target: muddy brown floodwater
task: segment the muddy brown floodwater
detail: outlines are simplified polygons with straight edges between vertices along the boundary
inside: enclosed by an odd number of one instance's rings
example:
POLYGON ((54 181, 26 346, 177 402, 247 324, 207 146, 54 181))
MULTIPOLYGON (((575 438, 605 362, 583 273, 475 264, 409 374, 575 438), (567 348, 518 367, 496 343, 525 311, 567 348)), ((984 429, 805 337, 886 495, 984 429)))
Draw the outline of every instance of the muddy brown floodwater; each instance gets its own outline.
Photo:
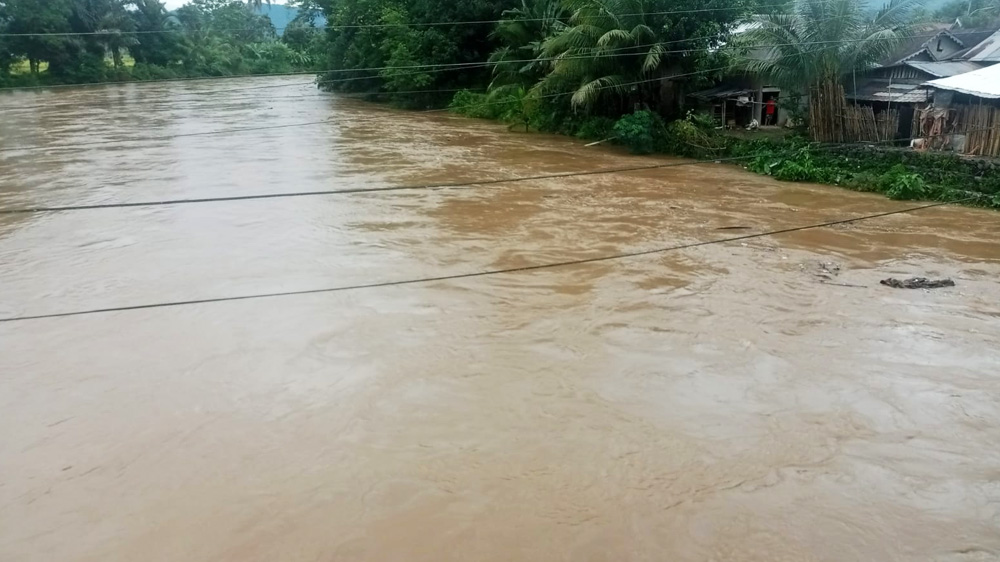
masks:
MULTIPOLYGON (((945 207, 851 225, 588 265, 417 285, 0 324, 0 560, 13 562, 586 561, 986 561, 1000 558, 1000 213, 945 207), (952 276, 957 288, 903 292, 878 285, 882 277, 952 276)), ((369 283, 552 262, 731 236, 736 225, 760 232, 910 206, 830 187, 780 183, 729 166, 709 165, 464 188, 0 217, 0 317, 369 283)), ((565 138, 509 133, 504 126, 437 113, 407 113, 316 92, 302 77, 23 92, 0 96, 0 208, 388 186, 564 172, 656 162, 565 138), (206 136, 167 137, 230 128, 324 121, 328 123, 206 136), (62 150, 57 145, 119 140, 62 150)))

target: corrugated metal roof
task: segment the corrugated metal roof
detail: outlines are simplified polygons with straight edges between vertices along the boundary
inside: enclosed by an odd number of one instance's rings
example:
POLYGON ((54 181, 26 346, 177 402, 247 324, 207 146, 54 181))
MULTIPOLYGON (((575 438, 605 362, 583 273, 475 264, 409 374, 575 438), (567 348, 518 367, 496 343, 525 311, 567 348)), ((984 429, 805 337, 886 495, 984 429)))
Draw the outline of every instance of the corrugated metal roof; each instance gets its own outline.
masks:
POLYGON ((880 61, 880 65, 887 66, 898 64, 925 50, 927 44, 932 40, 931 37, 947 29, 948 24, 928 24, 914 30, 913 36, 905 38, 897 47, 882 60, 880 61))
POLYGON ((880 62, 881 66, 890 66, 907 62, 914 59, 934 61, 943 60, 969 60, 968 53, 972 52, 976 47, 998 32, 997 28, 987 29, 949 29, 949 24, 929 24, 914 29, 912 36, 903 40, 901 44, 880 62), (954 41, 963 48, 957 52, 949 50, 943 53, 937 53, 937 41, 939 37, 954 41))
POLYGON ((846 96, 848 99, 868 101, 877 101, 897 103, 921 103, 931 100, 931 90, 922 84, 893 83, 890 85, 889 81, 884 79, 874 79, 859 85, 856 91, 848 91, 846 96))
POLYGON ((957 29, 953 29, 949 32, 957 38, 961 40, 966 47, 972 47, 978 44, 990 36, 998 30, 995 28, 964 29, 961 28, 957 29))
POLYGON ((935 62, 913 61, 908 61, 903 64, 919 70, 938 78, 949 77, 974 71, 982 68, 982 65, 976 63, 965 61, 939 61, 935 62))
POLYGON ((978 97, 994 99, 1000 99, 1000 64, 998 64, 967 73, 945 78, 929 81, 924 85, 939 89, 954 91, 978 97))
POLYGON ((745 87, 730 85, 723 85, 689 94, 690 96, 705 100, 709 100, 723 98, 730 98, 749 93, 755 92, 755 89, 745 87))
POLYGON ((999 30, 967 51, 963 57, 967 60, 975 62, 1000 62, 1000 30, 999 30))

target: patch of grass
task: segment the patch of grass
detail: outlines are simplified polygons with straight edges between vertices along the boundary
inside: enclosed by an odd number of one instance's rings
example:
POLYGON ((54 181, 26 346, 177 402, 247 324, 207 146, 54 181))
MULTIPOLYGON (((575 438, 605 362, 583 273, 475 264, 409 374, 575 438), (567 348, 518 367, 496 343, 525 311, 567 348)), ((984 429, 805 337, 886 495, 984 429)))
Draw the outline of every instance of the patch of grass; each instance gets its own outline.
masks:
MULTIPOLYGON (((30 74, 30 65, 28 60, 19 60, 12 65, 10 69, 11 76, 22 75, 26 75, 30 74)), ((42 60, 39 64, 39 72, 41 73, 48 70, 49 64, 42 60)))

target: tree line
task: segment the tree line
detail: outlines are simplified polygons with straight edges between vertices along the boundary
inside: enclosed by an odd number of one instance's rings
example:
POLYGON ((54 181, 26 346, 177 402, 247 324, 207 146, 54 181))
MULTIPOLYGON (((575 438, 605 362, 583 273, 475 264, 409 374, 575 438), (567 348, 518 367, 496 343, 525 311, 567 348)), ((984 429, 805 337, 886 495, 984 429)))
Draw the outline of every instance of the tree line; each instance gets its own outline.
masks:
POLYGON ((0 85, 62 84, 284 72, 315 69, 318 62, 326 59, 325 38, 308 17, 297 20, 280 36, 268 17, 259 14, 252 4, 234 0, 194 0, 170 13, 160 0, 0 0, 0 85))
MULTIPOLYGON (((329 19, 327 67, 334 69, 320 85, 336 91, 371 93, 373 98, 408 106, 434 106, 449 102, 457 110, 473 116, 501 119, 539 130, 571 132, 585 125, 601 130, 595 119, 615 119, 644 109, 667 119, 683 117, 686 93, 714 84, 724 76, 749 75, 782 88, 782 96, 837 89, 846 76, 871 68, 887 56, 925 22, 957 22, 966 27, 1000 24, 1000 0, 952 0, 932 12, 915 0, 891 0, 880 6, 877 0, 517 0, 305 0, 329 19), (466 64, 453 68, 430 65, 466 64), (465 88, 456 95, 446 91, 465 88), (479 22, 437 25, 446 22, 479 22)), ((832 111, 836 108, 814 107, 804 111, 832 111)))
POLYGON ((688 73, 722 64, 725 55, 718 50, 738 23, 749 17, 763 0, 480 0, 465 2, 444 0, 314 0, 328 18, 329 67, 340 71, 366 68, 397 67, 372 73, 359 70, 350 82, 330 82, 330 89, 359 92, 378 91, 383 98, 411 105, 434 105, 447 97, 440 94, 392 96, 399 91, 454 89, 528 91, 547 96, 572 89, 565 102, 592 109, 599 100, 608 112, 624 112, 636 103, 670 105, 680 91, 645 79, 652 77, 688 73), (468 67, 413 69, 419 65, 441 65, 467 62, 468 67), (340 27, 358 23, 386 24, 382 27, 354 28, 340 27), (478 22, 453 25, 429 25, 441 21, 478 22))
POLYGON ((318 83, 326 89, 365 94, 375 99, 412 107, 451 106, 466 114, 505 120, 531 129, 570 132, 585 126, 602 131, 610 121, 643 109, 669 119, 683 116, 685 94, 737 73, 752 74, 793 94, 837 87, 846 75, 871 67, 895 48, 920 21, 963 21, 982 25, 999 23, 1000 0, 953 0, 931 14, 914 0, 893 0, 876 10, 865 0, 465 0, 292 0, 300 17, 279 36, 269 19, 251 8, 261 0, 195 0, 170 13, 159 0, 0 0, 0 80, 15 84, 56 82, 61 83, 282 72, 326 68, 318 83), (325 31, 311 26, 319 14, 328 21, 325 31))

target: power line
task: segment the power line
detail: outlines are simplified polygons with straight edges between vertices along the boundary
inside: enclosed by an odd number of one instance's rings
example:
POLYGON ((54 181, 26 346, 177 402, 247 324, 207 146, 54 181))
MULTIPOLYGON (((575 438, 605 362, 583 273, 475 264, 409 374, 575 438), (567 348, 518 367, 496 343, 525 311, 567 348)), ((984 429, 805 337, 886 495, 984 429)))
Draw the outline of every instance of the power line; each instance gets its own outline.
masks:
MULTIPOLYGON (((687 77, 724 71, 732 68, 731 64, 723 67, 718 67, 674 75, 639 80, 612 85, 593 88, 596 90, 601 91, 661 81, 687 77)), ((458 106, 451 106, 444 108, 419 111, 421 113, 427 113, 453 111, 469 108, 487 106, 497 104, 510 103, 504 100, 485 100, 480 102, 474 102, 469 104, 458 106)), ((571 95, 580 89, 578 88, 571 91, 558 92, 546 94, 540 94, 535 98, 545 99, 571 95)))
POLYGON ((62 146, 33 146, 20 148, 10 147, 0 148, 0 152, 30 150, 51 150, 120 143, 127 142, 169 140, 169 139, 205 136, 238 132, 256 131, 318 125, 333 122, 332 118, 323 120, 266 126, 228 129, 167 135, 141 137, 126 139, 112 139, 62 146))
POLYGON ((421 278, 294 291, 289 291, 180 301, 176 301, 45 314, 0 318, 0 323, 59 318, 117 312, 133 311, 238 301, 318 294, 422 284, 489 276, 519 273, 619 260, 707 246, 753 239, 859 222, 963 202, 975 197, 946 201, 856 217, 733 237, 662 247, 631 252, 527 266, 421 278))
MULTIPOLYGON (((44 85, 0 88, 0 91, 50 89, 134 84, 138 85, 166 83, 226 80, 226 79, 280 77, 319 75, 338 73, 366 72, 398 70, 414 70, 401 76, 471 69, 491 66, 497 64, 489 61, 478 62, 428 64, 418 65, 371 67, 352 69, 328 69, 291 72, 246 74, 211 77, 190 77, 153 80, 109 81, 69 84, 44 85)), ((312 82, 304 83, 269 85, 254 86, 227 90, 215 90, 207 92, 191 92, 183 95, 212 95, 234 91, 281 88, 305 84, 325 84, 384 78, 379 74, 370 76, 339 78, 318 78, 312 82)), ((623 56, 619 53, 614 54, 580 55, 572 58, 605 58, 613 56, 623 56)), ((624 47, 610 50, 618 51, 644 47, 643 45, 624 47)), ((519 62, 533 62, 539 59, 525 59, 521 61, 508 61, 512 63, 519 62)))
MULTIPOLYGON (((173 34, 198 34, 217 33, 266 32, 266 30, 258 28, 210 28, 196 29, 185 27, 181 25, 174 25, 168 28, 157 30, 135 30, 113 29, 84 32, 40 32, 18 33, 0 33, 0 37, 74 37, 81 36, 108 37, 142 35, 173 34)), ((300 29, 304 31, 326 31, 328 27, 294 26, 290 25, 282 26, 271 26, 278 36, 288 29, 300 29)))
MULTIPOLYGON (((772 152, 759 152, 749 155, 647 165, 527 176, 519 176, 497 179, 398 186, 309 191, 181 199, 60 206, 56 207, 33 207, 9 209, 0 209, 0 215, 53 213, 123 208, 151 207, 274 199, 405 191, 481 186, 575 177, 611 174, 746 160, 768 155, 772 152)), ((871 146, 881 144, 892 144, 905 142, 919 138, 934 138, 948 136, 959 133, 942 133, 935 135, 859 143, 832 143, 815 148, 819 150, 832 150, 853 145, 871 146)), ((238 130, 255 130, 299 126, 304 124, 292 124, 284 126, 264 127, 238 130)), ((992 129, 988 127, 963 130, 963 134, 992 129)), ((177 136, 203 136, 214 132, 203 132, 177 136)), ((304 123, 308 125, 327 123, 331 120, 304 123)), ((972 194, 970 198, 982 197, 982 194, 972 194)))
MULTIPOLYGON (((164 140, 181 137, 210 135, 300 126, 309 126, 331 121, 326 120, 284 125, 229 129, 184 134, 141 137, 129 139, 116 139, 96 141, 66 145, 34 145, 23 147, 0 147, 0 153, 5 152, 70 149, 90 146, 151 140, 164 140)), ((613 89, 657 81, 673 79, 721 71, 730 67, 726 66, 664 77, 654 78, 595 88, 597 90, 613 89)), ((477 107, 499 103, 507 103, 503 101, 484 101, 462 106, 453 106, 446 108, 421 111, 417 113, 449 111, 471 107, 477 107)), ((407 93, 433 92, 424 90, 422 91, 402 92, 356 93, 361 96, 380 95, 399 95, 407 93)), ((549 98, 570 95, 577 90, 561 92, 540 95, 539 98, 549 98)), ((443 90, 443 92, 468 90, 466 87, 461 89, 443 90)))
MULTIPOLYGON (((399 23, 329 25, 313 28, 304 26, 298 29, 336 30, 341 29, 375 29, 448 26, 491 24, 510 22, 528 22, 549 21, 553 18, 518 18, 513 20, 509 19, 474 20, 399 23)), ((0 37, 26 37, 49 36, 69 37, 74 36, 102 36, 158 34, 203 32, 224 33, 255 31, 251 28, 242 28, 193 30, 181 27, 158 30, 138 30, 132 31, 124 30, 80 32, 5 33, 0 33, 0 37)), ((631 17, 702 13, 742 10, 740 7, 719 7, 717 8, 704 8, 637 13, 614 14, 610 17, 631 17)), ((786 7, 787 3, 757 6, 757 8, 777 8, 786 7)), ((297 26, 284 26, 276 29, 286 30, 297 26)))
MULTIPOLYGON (((106 85, 131 84, 146 84, 209 81, 243 78, 281 77, 340 73, 369 72, 395 70, 417 70, 411 74, 419 74, 493 66, 498 63, 487 61, 471 61, 458 63, 434 63, 398 66, 381 66, 371 67, 326 69, 302 71, 214 76, 187 77, 151 80, 108 81, 68 84, 5 87, 0 89, 2 91, 88 87, 106 85)), ((622 56, 621 51, 679 42, 687 42, 703 39, 696 37, 676 41, 658 42, 604 49, 598 53, 586 55, 581 54, 577 55, 501 61, 505 63, 524 63, 542 61, 551 61, 584 58, 603 58, 622 56)), ((321 84, 383 78, 380 74, 365 77, 335 78, 318 78, 313 83, 321 84)), ((299 84, 285 84, 283 85, 265 85, 200 93, 205 94, 223 93, 229 91, 277 88, 292 86, 299 84)), ((199 93, 192 91, 191 95, 199 93)))
MULTIPOLYGON (((304 86, 313 86, 343 83, 384 78, 380 75, 365 76, 331 79, 318 78, 308 82, 300 82, 251 86, 164 94, 153 97, 146 96, 136 101, 147 103, 168 103, 176 101, 185 101, 192 98, 201 98, 236 92, 304 86)), ((259 78, 310 75, 327 72, 321 70, 293 73, 284 73, 232 76, 212 78, 198 78, 157 81, 140 81, 92 83, 85 86, 92 86, 100 84, 129 85, 143 85, 162 82, 197 81, 203 80, 212 81, 229 78, 259 78)), ((78 101, 61 104, 38 104, 31 106, 13 106, 4 109, 14 110, 58 107, 62 105, 79 106, 78 101)), ((402 77, 420 74, 428 74, 456 70, 451 68, 444 69, 431 69, 423 71, 412 71, 394 75, 393 77, 402 77)), ((390 94, 396 92, 338 92, 338 95, 373 95, 390 94)), ((120 102, 112 100, 89 105, 113 105, 120 102)), ((455 92, 470 88, 457 88, 449 90, 437 90, 455 92)), ((419 93, 420 91, 413 90, 400 92, 405 94, 412 93, 419 93)), ((37 86, 32 89, 46 89, 48 86, 37 86)), ((59 87, 72 87, 75 85, 59 85, 59 87)), ((422 90, 433 94, 436 90, 422 90)))
MULTIPOLYGON (((34 145, 23 147, 0 147, 0 153, 5 152, 69 149, 126 142, 135 142, 153 140, 165 140, 173 138, 210 135, 293 127, 298 126, 309 126, 331 121, 332 119, 318 121, 314 121, 296 124, 230 129, 225 129, 195 133, 141 137, 129 139, 114 139, 95 141, 65 145, 34 145)), ((718 71, 729 67, 720 67, 718 68, 677 75, 596 88, 598 90, 611 89, 666 79, 671 79, 718 71)), ((481 102, 476 104, 433 110, 428 110, 425 112, 447 111, 469 107, 485 105, 497 102, 481 102)), ((542 98, 556 97, 574 93, 570 91, 538 96, 542 98)), ((386 92, 385 94, 397 94, 394 92, 386 92)))
MULTIPOLYGON (((97 86, 115 84, 139 84, 206 81, 239 78, 274 77, 308 75, 395 70, 426 69, 424 74, 432 69, 468 69, 505 64, 541 62, 558 62, 562 60, 605 58, 625 55, 612 53, 618 51, 672 44, 708 40, 719 40, 731 37, 732 33, 727 33, 656 42, 601 50, 593 54, 576 54, 492 62, 488 61, 477 61, 457 63, 433 63, 412 65, 333 69, 272 73, 246 74, 212 77, 190 77, 153 80, 119 81, 104 81, 83 83, 12 87, 0 88, 0 91, 67 88, 97 86)), ((824 40, 792 43, 750 45, 745 46, 737 45, 738 48, 773 48, 802 45, 826 45, 854 43, 854 40, 824 40)), ((663 51, 661 54, 681 54, 705 50, 700 48, 663 51)), ((939 34, 909 35, 903 39, 933 38, 939 34)), ((271 85, 254 87, 260 89, 284 87, 289 85, 271 85)), ((319 78, 318 83, 336 80, 319 78)), ((640 55, 645 53, 631 53, 627 55, 640 55)), ((367 79, 366 76, 353 79, 367 79)), ((842 18, 837 17, 822 21, 842 18)), ((372 79, 381 78, 376 75, 372 79)))
MULTIPOLYGON (((257 127, 226 129, 183 134, 140 137, 128 139, 112 139, 65 145, 34 145, 23 147, 0 147, 0 153, 7 152, 46 150, 62 150, 93 146, 127 142, 166 140, 175 138, 203 136, 272 129, 279 129, 300 126, 310 126, 330 122, 332 119, 291 124, 257 127)), ((726 66, 663 77, 647 79, 595 88, 595 90, 618 89, 629 86, 722 71, 731 67, 726 66)), ((417 113, 445 112, 497 104, 510 103, 505 100, 485 100, 460 106, 450 106, 446 108, 418 111, 417 113)), ((424 93, 435 92, 431 90, 418 90, 409 92, 391 92, 364 94, 357 94, 362 96, 381 95, 401 95, 405 93, 424 93)), ((572 94, 577 90, 539 95, 535 97, 542 99, 558 97, 572 94)), ((888 142, 895 143, 927 137, 912 137, 908 139, 887 139, 888 142)), ((462 89, 439 90, 441 92, 452 92, 466 90, 462 89)), ((965 132, 975 131, 971 129, 965 132)))
MULTIPOLYGON (((313 91, 309 94, 287 95, 272 97, 245 96, 237 97, 228 97, 215 100, 221 103, 235 103, 249 101, 256 101, 269 103, 274 101, 298 99, 311 99, 315 100, 347 98, 352 99, 365 99, 378 96, 428 94, 443 93, 456 93, 460 91, 468 91, 478 93, 488 93, 482 88, 449 88, 447 89, 433 89, 407 90, 388 92, 333 92, 313 91)), ((78 108, 82 106, 88 109, 98 107, 117 107, 130 103, 143 104, 143 111, 160 106, 170 106, 194 99, 204 99, 204 95, 195 98, 183 97, 184 93, 176 96, 164 96, 151 99, 145 98, 122 100, 111 100, 95 102, 72 102, 1 107, 4 111, 23 111, 41 109, 78 108)), ((296 84, 302 86, 313 86, 316 82, 305 82, 296 84)), ((199 102, 199 107, 214 100, 208 99, 199 102)), ((227 91, 241 91, 240 89, 227 91)), ((226 91, 214 91, 220 93, 226 91)))
POLYGON ((574 177, 611 174, 685 166, 697 164, 744 160, 756 155, 691 162, 681 162, 594 170, 578 172, 569 172, 528 176, 522 176, 465 182, 448 182, 433 184, 328 190, 283 193, 166 200, 53 207, 42 207, 11 209, 0 209, 0 215, 9 214, 33 214, 120 208, 149 207, 209 203, 322 196, 436 189, 480 186, 574 177))

